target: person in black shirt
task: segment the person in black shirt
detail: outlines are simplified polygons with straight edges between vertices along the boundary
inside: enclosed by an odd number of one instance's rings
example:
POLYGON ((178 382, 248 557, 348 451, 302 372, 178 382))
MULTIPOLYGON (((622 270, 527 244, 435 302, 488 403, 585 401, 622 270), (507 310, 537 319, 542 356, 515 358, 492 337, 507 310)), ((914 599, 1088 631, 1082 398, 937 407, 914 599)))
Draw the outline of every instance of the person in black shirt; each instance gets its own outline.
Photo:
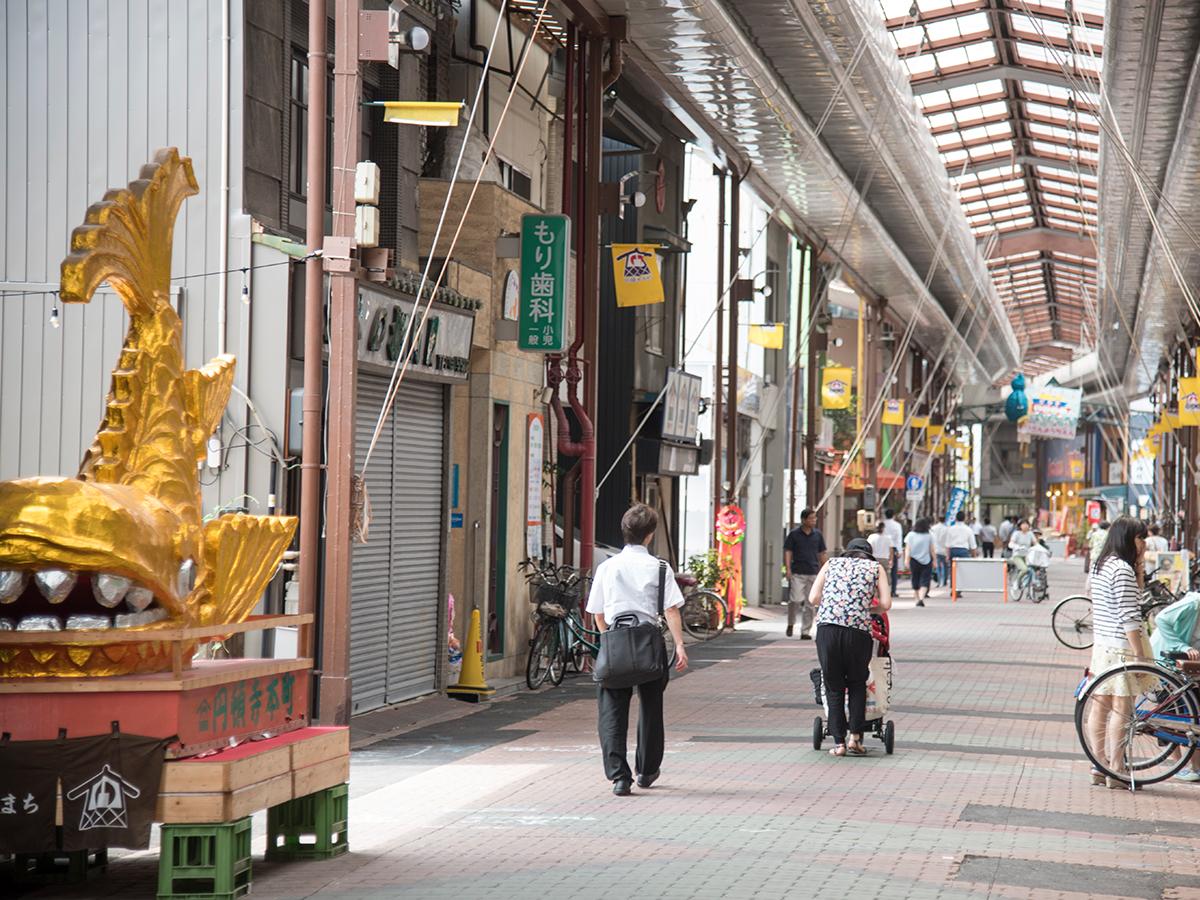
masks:
POLYGON ((807 600, 815 579, 828 557, 828 553, 823 535, 816 527, 816 512, 811 508, 805 508, 802 513, 800 526, 789 533, 784 543, 784 559, 789 581, 788 621, 786 633, 789 637, 793 635, 797 610, 801 613, 801 639, 810 639, 814 612, 807 600))

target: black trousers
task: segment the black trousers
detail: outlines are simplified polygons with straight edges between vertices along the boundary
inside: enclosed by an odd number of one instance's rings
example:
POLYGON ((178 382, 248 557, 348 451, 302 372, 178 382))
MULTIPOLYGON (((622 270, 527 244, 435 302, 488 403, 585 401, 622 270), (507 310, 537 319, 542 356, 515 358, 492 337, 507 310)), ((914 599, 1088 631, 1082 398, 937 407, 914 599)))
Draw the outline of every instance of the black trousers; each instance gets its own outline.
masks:
POLYGON ((994 558, 994 548, 995 546, 993 542, 981 542, 982 554, 983 558, 994 558))
MULTIPOLYGON (((598 727, 605 774, 610 782, 621 778, 633 780, 627 759, 627 740, 629 711, 634 688, 608 689, 601 686, 598 690, 598 727)), ((654 775, 659 771, 664 753, 663 695, 670 677, 666 675, 661 679, 636 686, 640 703, 637 746, 635 760, 637 774, 654 775)))
POLYGON ((865 725, 866 687, 869 676, 869 666, 873 645, 871 634, 859 629, 824 623, 818 626, 815 641, 827 698, 829 731, 836 744, 845 743, 847 731, 846 704, 848 691, 849 719, 849 733, 862 735, 865 725))

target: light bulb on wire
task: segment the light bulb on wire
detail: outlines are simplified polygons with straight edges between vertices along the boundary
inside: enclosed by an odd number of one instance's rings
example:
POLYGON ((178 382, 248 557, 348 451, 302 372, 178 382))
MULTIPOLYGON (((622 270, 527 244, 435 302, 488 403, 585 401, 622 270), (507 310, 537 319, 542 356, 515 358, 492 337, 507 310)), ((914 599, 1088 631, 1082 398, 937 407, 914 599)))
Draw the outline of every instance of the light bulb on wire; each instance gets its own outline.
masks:
POLYGON ((247 276, 247 268, 242 268, 242 278, 241 297, 242 301, 246 306, 250 306, 250 291, 247 276))
POLYGON ((57 329, 61 326, 60 316, 60 312, 57 301, 57 297, 56 296, 52 302, 52 308, 49 317, 49 323, 53 328, 57 329))

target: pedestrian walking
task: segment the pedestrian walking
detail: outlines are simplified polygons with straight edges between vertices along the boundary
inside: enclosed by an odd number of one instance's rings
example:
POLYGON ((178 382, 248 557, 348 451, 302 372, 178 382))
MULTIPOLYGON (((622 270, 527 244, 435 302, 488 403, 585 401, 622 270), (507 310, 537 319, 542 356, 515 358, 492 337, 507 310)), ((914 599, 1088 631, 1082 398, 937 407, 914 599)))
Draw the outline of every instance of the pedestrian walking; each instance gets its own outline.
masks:
POLYGON ((1095 562, 1097 561, 1108 536, 1107 532, 1110 527, 1110 523, 1106 519, 1102 519, 1089 534, 1088 555, 1088 569, 1089 575, 1094 567, 1095 562))
POLYGON ((863 736, 865 725, 866 698, 872 645, 870 613, 873 603, 886 612, 892 605, 888 574, 874 559, 868 541, 857 538, 849 542, 842 555, 831 559, 823 566, 813 586, 809 601, 817 608, 817 651, 826 692, 830 734, 834 741, 833 756, 864 755, 863 736))
POLYGON ((871 547, 874 558, 885 570, 890 573, 894 557, 899 549, 892 543, 892 539, 885 526, 884 522, 880 521, 877 525, 875 531, 868 536, 867 540, 871 547))
MULTIPOLYGON (((1090 671, 1097 674, 1152 655, 1139 602, 1144 581, 1142 576, 1147 529, 1144 523, 1132 517, 1122 515, 1106 531, 1107 537, 1093 565, 1091 576, 1091 593, 1094 640, 1090 671)), ((1090 744, 1101 757, 1099 761, 1111 771, 1118 772, 1125 770, 1123 747, 1127 739, 1124 728, 1129 718, 1135 697, 1146 687, 1137 675, 1131 674, 1105 681, 1107 695, 1095 697, 1097 708, 1086 723, 1090 744)), ((1108 778, 1094 767, 1090 772, 1092 783, 1120 789, 1126 786, 1120 779, 1108 778)))
POLYGON ((798 611, 801 619, 801 640, 811 640, 814 611, 808 600, 816 576, 828 558, 828 554, 824 537, 816 525, 816 511, 810 507, 802 510, 800 526, 788 534, 784 544, 784 559, 789 581, 788 617, 786 635, 792 637, 798 611))
POLYGON ((1007 547, 1011 534, 1015 527, 1013 517, 1005 516, 1002 520, 997 531, 997 537, 1002 551, 1002 555, 1007 557, 1007 547))
POLYGON ((938 585, 944 587, 949 583, 949 572, 948 551, 946 541, 946 535, 949 527, 939 518, 931 527, 930 532, 933 544, 935 556, 935 572, 938 585))
POLYGON ((997 536, 997 529, 992 525, 989 517, 984 517, 983 521, 981 525, 978 537, 983 558, 994 558, 995 552, 995 544, 997 536))
POLYGON ((930 531, 930 523, 928 518, 922 518, 917 520, 913 528, 905 538, 905 560, 911 574, 911 580, 917 607, 924 607, 930 589, 933 564, 933 540, 930 531))
MULTIPOLYGON (((682 671, 689 665, 683 639, 680 612, 684 599, 670 568, 650 554, 648 549, 658 525, 658 516, 651 507, 638 503, 622 516, 621 529, 625 547, 619 554, 601 563, 596 569, 586 608, 595 618, 597 628, 602 634, 621 617, 631 614, 640 622, 658 622, 659 592, 663 592, 662 607, 676 650, 675 670, 682 671)), ((618 797, 630 795, 633 778, 626 756, 629 710, 634 688, 609 688, 599 685, 598 690, 598 727, 605 774, 618 797)), ((669 680, 669 672, 663 671, 662 677, 636 686, 639 699, 638 737, 635 761, 637 786, 648 789, 659 777, 664 751, 663 696, 669 680)))
POLYGON ((884 528, 896 553, 889 568, 890 578, 890 589, 893 596, 897 591, 899 568, 899 552, 903 546, 904 532, 900 522, 895 519, 893 510, 885 507, 883 514, 884 528))
POLYGON ((1145 571, 1147 576, 1154 575, 1157 571, 1160 553, 1169 552, 1169 543, 1166 538, 1161 536, 1161 527, 1156 523, 1149 525, 1148 534, 1146 541, 1146 554, 1145 571))
MULTIPOLYGON (((960 510, 956 515, 956 522, 948 528, 945 536, 950 565, 952 566, 955 559, 971 557, 977 555, 977 544, 975 536, 971 528, 965 521, 966 517, 964 512, 960 510)), ((955 592, 954 597, 961 597, 961 592, 955 592)), ((951 579, 954 577, 951 569, 951 579)))

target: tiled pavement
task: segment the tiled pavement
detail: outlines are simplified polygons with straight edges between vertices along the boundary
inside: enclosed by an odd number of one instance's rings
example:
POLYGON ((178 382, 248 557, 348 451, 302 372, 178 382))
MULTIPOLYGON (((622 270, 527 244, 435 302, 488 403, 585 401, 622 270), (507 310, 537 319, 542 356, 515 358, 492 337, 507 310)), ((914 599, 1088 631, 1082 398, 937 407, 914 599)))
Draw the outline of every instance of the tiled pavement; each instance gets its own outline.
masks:
MULTIPOLYGON (((1056 643, 1048 625, 1053 601, 1083 586, 1079 563, 1063 561, 1051 568, 1052 602, 1036 606, 977 596, 952 604, 942 595, 922 610, 903 600, 893 614, 897 748, 890 758, 874 740, 870 757, 838 759, 811 749, 813 643, 784 638, 782 621, 757 622, 692 651, 695 665, 667 693, 668 750, 660 783, 629 798, 614 798, 602 777, 596 742, 594 692, 581 678, 533 695, 524 693, 371 745, 353 755, 350 854, 328 862, 255 865, 254 896, 368 898, 696 897, 1068 898, 1089 897, 1200 898, 1200 786, 1156 785, 1137 795, 1091 786, 1074 736, 1072 694, 1087 658, 1056 643)), ((70 892, 39 891, 35 897, 152 896, 155 866, 152 854, 136 854, 113 863, 106 878, 70 892)))

